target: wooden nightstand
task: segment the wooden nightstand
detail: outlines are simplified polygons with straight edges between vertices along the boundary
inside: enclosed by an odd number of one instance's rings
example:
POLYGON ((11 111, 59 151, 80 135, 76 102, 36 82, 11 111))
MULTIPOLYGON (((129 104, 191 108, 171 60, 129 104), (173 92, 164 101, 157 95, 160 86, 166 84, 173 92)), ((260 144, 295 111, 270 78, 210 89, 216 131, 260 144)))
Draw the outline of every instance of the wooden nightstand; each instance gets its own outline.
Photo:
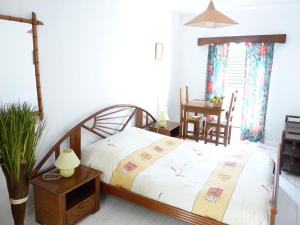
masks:
POLYGON ((160 127, 157 122, 153 124, 149 127, 149 131, 155 132, 158 133, 169 136, 174 137, 180 137, 180 123, 175 122, 171 121, 167 121, 166 126, 164 127, 160 127))
POLYGON ((57 180, 46 181, 42 179, 42 175, 30 181, 33 185, 36 221, 41 224, 52 225, 67 225, 74 224, 86 216, 99 210, 100 204, 100 200, 99 196, 100 190, 100 178, 101 172, 85 166, 81 165, 75 169, 75 174, 69 178, 61 178, 57 180))

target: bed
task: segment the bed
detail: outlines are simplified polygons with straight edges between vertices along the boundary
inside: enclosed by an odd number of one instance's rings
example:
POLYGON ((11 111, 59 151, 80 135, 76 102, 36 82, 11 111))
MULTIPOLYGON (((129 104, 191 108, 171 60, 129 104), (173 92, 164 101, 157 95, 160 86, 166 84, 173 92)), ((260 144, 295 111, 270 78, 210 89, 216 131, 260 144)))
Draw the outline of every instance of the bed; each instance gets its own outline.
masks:
POLYGON ((43 165, 54 153, 57 158, 60 151, 60 147, 68 138, 70 146, 81 159, 82 164, 89 166, 102 171, 102 187, 105 192, 115 195, 193 224, 214 225, 220 224, 245 225, 274 225, 276 210, 278 179, 278 169, 277 165, 273 175, 274 163, 266 153, 252 145, 238 145, 234 147, 227 148, 219 146, 208 145, 165 136, 147 131, 147 127, 156 121, 154 117, 144 109, 130 105, 116 105, 101 110, 87 118, 70 130, 46 155, 34 170, 32 176, 38 176, 43 165), (82 128, 102 138, 82 147, 82 128))

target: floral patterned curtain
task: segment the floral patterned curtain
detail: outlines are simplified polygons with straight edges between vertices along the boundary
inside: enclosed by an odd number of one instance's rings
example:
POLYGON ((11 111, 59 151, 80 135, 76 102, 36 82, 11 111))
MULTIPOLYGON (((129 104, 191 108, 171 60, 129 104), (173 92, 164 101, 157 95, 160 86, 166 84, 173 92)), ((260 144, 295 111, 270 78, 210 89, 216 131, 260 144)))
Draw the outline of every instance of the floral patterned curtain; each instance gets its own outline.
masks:
POLYGON ((241 139, 243 140, 247 139, 253 142, 263 142, 264 140, 265 121, 267 108, 268 96, 271 74, 273 58, 274 43, 246 43, 246 66, 245 89, 243 103, 243 109, 241 129, 241 139))
POLYGON ((228 58, 229 43, 224 43, 226 44, 210 44, 209 47, 208 57, 207 72, 206 92, 205 96, 206 100, 210 100, 212 96, 218 95, 222 95, 224 94, 224 90, 225 76, 227 66, 228 58))

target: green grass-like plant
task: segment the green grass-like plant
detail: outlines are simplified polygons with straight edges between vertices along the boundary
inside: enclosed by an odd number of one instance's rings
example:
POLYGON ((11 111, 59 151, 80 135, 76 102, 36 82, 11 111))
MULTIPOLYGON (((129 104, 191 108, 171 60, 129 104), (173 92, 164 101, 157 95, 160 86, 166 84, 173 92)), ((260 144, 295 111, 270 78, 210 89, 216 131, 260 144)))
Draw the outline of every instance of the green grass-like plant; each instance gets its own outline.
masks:
POLYGON ((36 158, 36 149, 41 136, 44 129, 45 125, 44 121, 34 114, 35 109, 26 103, 22 104, 19 103, 15 104, 7 104, 0 107, 0 162, 3 167, 9 172, 14 172, 19 180, 21 164, 24 166, 24 175, 29 177, 34 165, 36 158))

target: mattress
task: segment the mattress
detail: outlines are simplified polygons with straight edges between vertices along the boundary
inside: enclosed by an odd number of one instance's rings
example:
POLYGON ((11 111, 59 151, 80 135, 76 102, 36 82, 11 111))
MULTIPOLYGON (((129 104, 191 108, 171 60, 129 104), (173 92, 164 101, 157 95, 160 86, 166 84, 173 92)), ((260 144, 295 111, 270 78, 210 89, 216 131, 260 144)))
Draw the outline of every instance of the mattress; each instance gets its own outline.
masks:
POLYGON ((250 144, 233 145, 229 147, 217 146, 189 141, 168 137, 137 128, 132 127, 112 136, 85 147, 82 152, 81 164, 103 171, 102 182, 121 187, 148 198, 203 216, 231 225, 269 225, 270 213, 270 204, 272 195, 273 175, 274 162, 267 153, 260 148, 250 144))

